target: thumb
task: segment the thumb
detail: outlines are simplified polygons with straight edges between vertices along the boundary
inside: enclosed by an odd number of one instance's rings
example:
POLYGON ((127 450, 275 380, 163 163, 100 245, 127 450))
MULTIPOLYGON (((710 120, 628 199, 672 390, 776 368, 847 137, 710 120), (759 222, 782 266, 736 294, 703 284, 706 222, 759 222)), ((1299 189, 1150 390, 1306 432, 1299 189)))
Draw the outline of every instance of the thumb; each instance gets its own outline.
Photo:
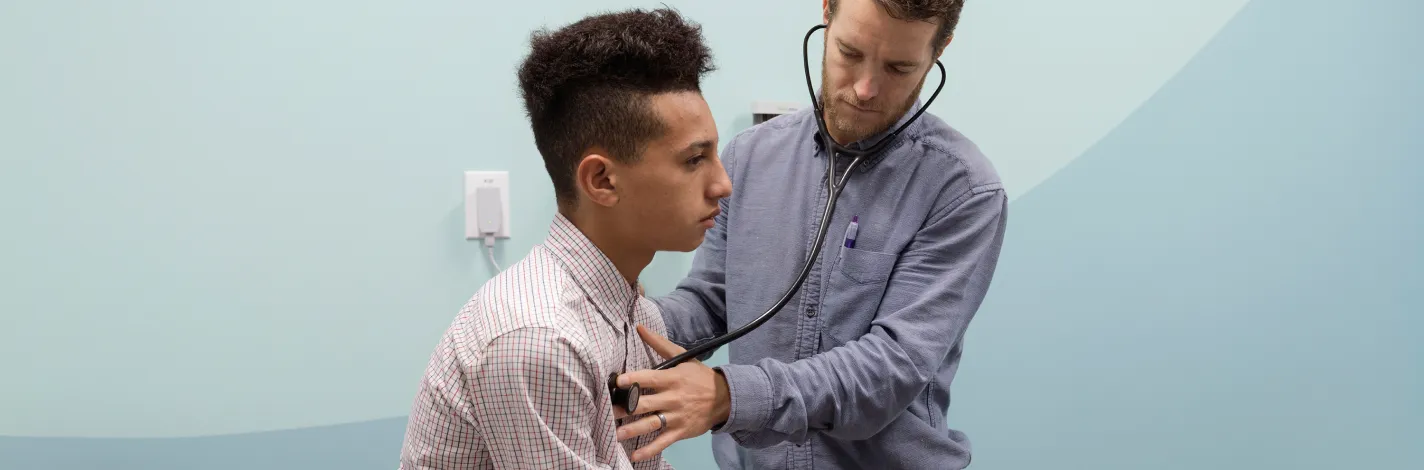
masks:
POLYGON ((647 344, 665 359, 669 359, 685 352, 685 349, 657 334, 642 325, 638 325, 637 330, 643 341, 647 344))

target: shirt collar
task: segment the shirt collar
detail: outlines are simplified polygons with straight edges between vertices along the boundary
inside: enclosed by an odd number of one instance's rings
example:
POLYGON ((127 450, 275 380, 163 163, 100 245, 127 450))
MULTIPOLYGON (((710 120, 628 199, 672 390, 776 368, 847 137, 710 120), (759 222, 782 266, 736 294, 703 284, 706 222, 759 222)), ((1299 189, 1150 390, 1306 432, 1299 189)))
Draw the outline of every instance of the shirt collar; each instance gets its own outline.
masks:
POLYGON ((556 213, 554 220, 551 224, 548 237, 544 244, 562 264, 593 303, 596 309, 616 328, 623 329, 631 314, 638 298, 636 287, 629 284, 618 271, 612 261, 568 219, 564 215, 556 213))
MULTIPOLYGON (((871 147, 888 136, 912 118, 922 107, 922 101, 917 99, 909 109, 892 125, 880 132, 846 146, 852 149, 862 149, 871 147)), ((860 164, 859 169, 864 170, 872 167, 905 142, 907 135, 913 134, 914 126, 910 126, 897 137, 897 141, 889 144, 879 152, 860 164)), ((818 150, 814 155, 819 156, 827 154, 819 127, 814 121, 819 118, 815 115, 815 108, 811 108, 812 139, 818 150)))

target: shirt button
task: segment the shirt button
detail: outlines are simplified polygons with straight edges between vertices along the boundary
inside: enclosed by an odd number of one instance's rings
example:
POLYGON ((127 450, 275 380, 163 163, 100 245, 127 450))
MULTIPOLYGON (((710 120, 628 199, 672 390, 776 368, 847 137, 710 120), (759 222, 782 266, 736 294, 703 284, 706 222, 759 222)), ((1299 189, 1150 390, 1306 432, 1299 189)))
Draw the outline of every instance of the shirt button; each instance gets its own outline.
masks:
POLYGON ((812 308, 808 308, 806 311, 806 316, 809 317, 815 317, 816 315, 816 310, 813 306, 812 308))

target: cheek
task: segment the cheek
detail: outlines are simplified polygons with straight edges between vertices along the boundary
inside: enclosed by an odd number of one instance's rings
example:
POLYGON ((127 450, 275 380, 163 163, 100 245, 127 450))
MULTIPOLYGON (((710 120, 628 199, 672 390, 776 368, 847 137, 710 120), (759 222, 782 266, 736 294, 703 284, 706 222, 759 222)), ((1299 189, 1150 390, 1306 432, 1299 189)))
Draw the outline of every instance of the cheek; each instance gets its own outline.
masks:
POLYGON ((883 92, 885 100, 897 103, 901 101, 909 95, 913 90, 913 82, 901 76, 895 76, 888 79, 886 83, 887 87, 883 92))
POLYGON ((845 90, 853 87, 855 80, 855 72, 852 66, 841 66, 834 69, 831 74, 831 82, 835 88, 845 90))
POLYGON ((633 188, 627 193, 628 201, 634 217, 639 218, 639 223, 653 227, 664 225, 657 222, 666 222, 672 220, 677 213, 679 208, 685 205, 685 196, 680 191, 679 181, 673 179, 666 175, 647 175, 643 183, 633 188))

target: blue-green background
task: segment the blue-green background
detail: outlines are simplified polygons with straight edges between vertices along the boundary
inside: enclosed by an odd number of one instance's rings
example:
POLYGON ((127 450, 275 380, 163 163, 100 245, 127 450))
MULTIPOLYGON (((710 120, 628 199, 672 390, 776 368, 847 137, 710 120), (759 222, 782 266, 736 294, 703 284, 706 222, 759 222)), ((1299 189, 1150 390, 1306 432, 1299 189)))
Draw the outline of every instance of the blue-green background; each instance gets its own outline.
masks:
MULTIPOLYGON (((282 1, 0 1, 0 401, 0 469, 393 469, 410 400, 431 348, 462 302, 492 273, 477 244, 462 239, 461 171, 511 171, 513 236, 497 252, 511 263, 542 239, 553 210, 552 192, 524 122, 512 74, 531 30, 602 10, 657 2, 538 0, 511 2, 282 1)), ((944 59, 951 79, 933 110, 977 140, 1000 169, 1011 192, 1010 230, 997 279, 970 333, 949 419, 974 441, 975 469, 1424 469, 1424 345, 1424 288, 1424 79, 1420 1, 1278 0, 969 0, 960 33, 944 59)), ((669 2, 703 25, 720 67, 705 87, 724 140, 749 125, 751 100, 803 101, 799 40, 819 18, 819 1, 669 2)), ((687 254, 665 254, 644 273, 650 290, 664 293, 689 266, 687 254)), ((679 468, 712 468, 706 437, 678 443, 666 455, 679 468)))

